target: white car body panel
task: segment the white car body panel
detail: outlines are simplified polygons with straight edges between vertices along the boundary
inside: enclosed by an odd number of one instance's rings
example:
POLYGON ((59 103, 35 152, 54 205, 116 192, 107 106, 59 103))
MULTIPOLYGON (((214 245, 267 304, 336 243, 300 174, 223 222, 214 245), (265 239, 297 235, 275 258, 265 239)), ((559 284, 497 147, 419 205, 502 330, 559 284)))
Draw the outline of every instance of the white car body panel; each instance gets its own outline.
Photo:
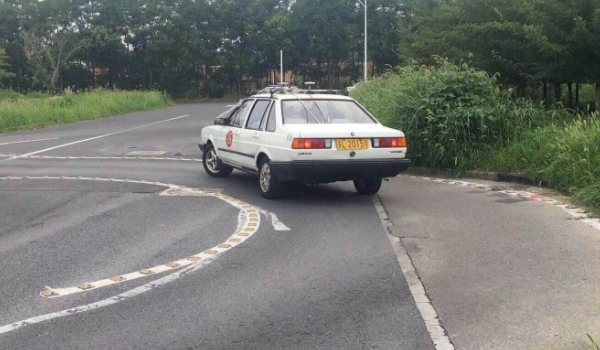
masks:
MULTIPOLYGON (((264 93, 239 102, 237 106, 246 101, 263 99, 272 100, 276 109, 276 130, 272 132, 266 131, 264 127, 260 130, 249 129, 244 124, 243 128, 220 125, 207 126, 203 128, 200 142, 201 147, 209 142, 216 146, 218 157, 225 163, 246 171, 257 171, 259 157, 266 155, 271 162, 320 161, 320 162, 335 161, 384 160, 404 159, 408 148, 373 148, 369 139, 369 149, 350 151, 340 151, 336 149, 335 139, 342 139, 359 138, 368 139, 390 137, 405 137, 401 131, 383 126, 373 118, 376 122, 372 124, 283 124, 281 101, 303 99, 326 99, 355 101, 349 97, 336 95, 299 95, 287 94, 271 96, 264 93), (323 138, 332 139, 332 149, 314 149, 304 150, 291 148, 293 138, 323 138), (225 140, 230 131, 233 135, 233 141, 229 146, 225 140)), ((263 118, 267 119, 271 106, 266 111, 263 118)))

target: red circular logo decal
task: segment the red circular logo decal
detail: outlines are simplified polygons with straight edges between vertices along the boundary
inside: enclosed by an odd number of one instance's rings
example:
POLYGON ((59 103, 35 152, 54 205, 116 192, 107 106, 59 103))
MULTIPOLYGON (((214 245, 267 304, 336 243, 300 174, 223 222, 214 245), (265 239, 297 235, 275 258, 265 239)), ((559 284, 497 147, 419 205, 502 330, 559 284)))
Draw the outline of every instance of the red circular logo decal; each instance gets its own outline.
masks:
POLYGON ((233 132, 231 131, 229 131, 226 136, 226 143, 227 147, 231 147, 233 142, 233 132))

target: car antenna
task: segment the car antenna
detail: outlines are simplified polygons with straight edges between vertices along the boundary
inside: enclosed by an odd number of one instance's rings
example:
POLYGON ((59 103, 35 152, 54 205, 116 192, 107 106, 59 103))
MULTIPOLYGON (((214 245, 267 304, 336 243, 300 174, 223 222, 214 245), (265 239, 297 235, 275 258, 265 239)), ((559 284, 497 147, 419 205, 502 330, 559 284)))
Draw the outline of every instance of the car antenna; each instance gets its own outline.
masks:
POLYGON ((289 85, 290 85, 289 83, 281 82, 277 84, 277 87, 274 87, 270 89, 270 97, 272 98, 275 93, 284 92, 285 92, 289 85))
POLYGON ((313 82, 310 81, 308 82, 303 83, 308 87, 308 89, 307 93, 310 94, 312 93, 312 86, 313 86, 317 83, 313 82))

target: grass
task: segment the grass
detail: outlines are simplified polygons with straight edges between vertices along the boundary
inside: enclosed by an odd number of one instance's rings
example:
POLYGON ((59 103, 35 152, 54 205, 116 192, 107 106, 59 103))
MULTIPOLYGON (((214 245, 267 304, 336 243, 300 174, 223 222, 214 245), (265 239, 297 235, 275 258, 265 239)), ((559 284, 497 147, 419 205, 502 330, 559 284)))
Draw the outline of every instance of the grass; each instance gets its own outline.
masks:
POLYGON ((561 123, 530 131, 522 135, 517 141, 512 144, 489 153, 489 157, 482 161, 479 167, 491 171, 499 171, 516 172, 524 175, 533 181, 542 182, 567 194, 572 194, 576 202, 589 207, 600 213, 600 119, 595 115, 590 118, 581 118, 568 123, 561 123))
POLYGON ((588 338, 591 343, 594 350, 600 350, 600 344, 588 333, 586 334, 588 338))
POLYGON ((10 132, 20 130, 40 128, 53 125, 57 125, 101 118, 139 111, 143 111, 161 108, 174 104, 168 96, 156 91, 126 91, 94 90, 94 91, 68 95, 54 96, 39 95, 31 96, 5 91, 0 91, 0 133, 10 132))
POLYGON ((25 97, 23 95, 12 90, 6 90, 0 89, 0 101, 7 100, 14 100, 25 97))

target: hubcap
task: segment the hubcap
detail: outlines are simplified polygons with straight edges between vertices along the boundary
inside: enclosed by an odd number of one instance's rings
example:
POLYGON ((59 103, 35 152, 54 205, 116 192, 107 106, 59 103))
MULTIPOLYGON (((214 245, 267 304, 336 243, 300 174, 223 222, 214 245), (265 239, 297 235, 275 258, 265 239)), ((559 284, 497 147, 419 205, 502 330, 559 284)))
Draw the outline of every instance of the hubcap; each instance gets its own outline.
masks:
POLYGON ((218 166, 218 158, 214 149, 213 149, 211 150, 210 150, 206 158, 206 164, 208 168, 211 172, 215 173, 219 171, 218 166))
POLYGON ((260 178, 260 186, 263 192, 268 192, 268 191, 270 187, 271 175, 270 168, 267 162, 261 167, 260 178))

